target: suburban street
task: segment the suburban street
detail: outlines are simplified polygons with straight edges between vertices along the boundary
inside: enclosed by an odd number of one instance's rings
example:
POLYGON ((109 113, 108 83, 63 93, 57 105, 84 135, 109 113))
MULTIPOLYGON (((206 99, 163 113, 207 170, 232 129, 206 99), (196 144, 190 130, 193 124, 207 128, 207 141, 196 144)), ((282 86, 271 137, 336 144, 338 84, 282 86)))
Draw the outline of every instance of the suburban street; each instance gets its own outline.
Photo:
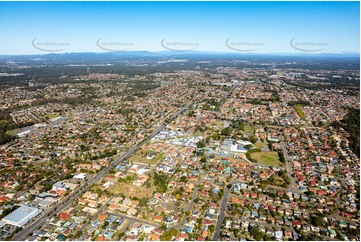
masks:
POLYGON ((225 215, 226 206, 230 196, 230 194, 232 187, 228 189, 228 185, 232 185, 236 183, 239 183, 239 181, 231 181, 225 186, 225 190, 221 205, 219 214, 213 238, 214 241, 218 241, 220 238, 220 233, 222 224, 226 214, 225 215))
POLYGON ((285 166, 286 166, 286 170, 290 179, 290 184, 289 189, 293 192, 297 192, 297 185, 296 185, 294 177, 292 176, 293 172, 292 166, 288 156, 288 154, 284 144, 283 141, 280 144, 283 151, 284 156, 286 161, 285 166))
MULTIPOLYGON (((200 180, 195 187, 191 201, 188 206, 186 211, 185 212, 189 211, 189 213, 192 209, 194 201, 196 198, 198 193, 199 185, 200 183, 201 185, 202 180, 200 180)), ((184 215, 181 221, 177 224, 169 227, 170 229, 173 228, 178 229, 182 227, 186 221, 187 217, 185 213, 184 214, 184 215)))

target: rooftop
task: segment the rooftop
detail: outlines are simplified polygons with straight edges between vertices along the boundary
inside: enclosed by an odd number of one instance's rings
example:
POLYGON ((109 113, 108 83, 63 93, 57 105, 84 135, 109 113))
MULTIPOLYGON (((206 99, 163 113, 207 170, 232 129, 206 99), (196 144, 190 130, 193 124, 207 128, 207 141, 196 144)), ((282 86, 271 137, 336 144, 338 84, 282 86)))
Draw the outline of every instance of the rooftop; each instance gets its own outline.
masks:
POLYGON ((37 215, 41 213, 41 210, 37 208, 23 205, 22 206, 18 208, 14 211, 9 214, 3 218, 3 221, 7 223, 8 224, 14 225, 20 227, 24 225, 37 215))

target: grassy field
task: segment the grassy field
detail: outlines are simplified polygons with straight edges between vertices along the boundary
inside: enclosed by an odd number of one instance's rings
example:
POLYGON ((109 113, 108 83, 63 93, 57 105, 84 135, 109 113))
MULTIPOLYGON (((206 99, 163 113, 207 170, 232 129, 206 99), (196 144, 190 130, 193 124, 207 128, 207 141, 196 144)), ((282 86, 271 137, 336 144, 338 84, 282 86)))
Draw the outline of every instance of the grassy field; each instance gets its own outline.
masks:
POLYGON ((163 156, 163 153, 158 152, 149 150, 138 150, 135 154, 130 157, 129 160, 134 163, 140 163, 148 165, 153 165, 158 163, 163 156), (153 152, 155 153, 155 157, 152 159, 147 159, 147 155, 151 152, 153 152))
POLYGON ((258 142, 255 144, 256 148, 262 149, 260 148, 268 148, 268 144, 265 142, 258 142))
POLYGON ((302 109, 302 105, 298 104, 293 106, 295 107, 294 108, 298 115, 301 119, 305 119, 306 117, 306 116, 303 111, 302 109))
POLYGON ((252 126, 246 125, 245 124, 244 132, 249 134, 252 135, 254 134, 254 128, 252 126))
POLYGON ((52 119, 58 117, 59 117, 59 115, 53 114, 47 114, 42 117, 43 118, 52 119))
POLYGON ((274 166, 281 166, 281 161, 280 163, 279 158, 277 152, 267 152, 262 151, 262 152, 251 153, 252 160, 253 159, 257 161, 257 163, 265 165, 274 166))
POLYGON ((119 182, 114 185, 108 188, 108 191, 113 194, 116 195, 124 194, 125 196, 130 197, 137 197, 140 199, 144 197, 151 197, 154 191, 155 191, 153 187, 148 188, 144 187, 135 186, 133 185, 121 182, 119 182))

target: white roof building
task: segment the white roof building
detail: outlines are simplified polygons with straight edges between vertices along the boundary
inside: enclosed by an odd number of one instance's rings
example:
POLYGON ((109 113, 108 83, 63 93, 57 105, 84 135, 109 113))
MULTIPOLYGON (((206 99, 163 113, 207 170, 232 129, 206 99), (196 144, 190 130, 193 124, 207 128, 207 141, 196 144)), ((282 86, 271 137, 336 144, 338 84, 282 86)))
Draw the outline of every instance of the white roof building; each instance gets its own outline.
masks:
POLYGON ((85 179, 86 178, 86 174, 85 173, 82 173, 74 175, 74 177, 72 178, 77 179, 85 179))
POLYGON ((22 206, 18 208, 14 211, 9 214, 1 220, 7 224, 13 225, 18 227, 22 227, 23 226, 31 220, 42 212, 42 210, 37 208, 23 205, 22 206))

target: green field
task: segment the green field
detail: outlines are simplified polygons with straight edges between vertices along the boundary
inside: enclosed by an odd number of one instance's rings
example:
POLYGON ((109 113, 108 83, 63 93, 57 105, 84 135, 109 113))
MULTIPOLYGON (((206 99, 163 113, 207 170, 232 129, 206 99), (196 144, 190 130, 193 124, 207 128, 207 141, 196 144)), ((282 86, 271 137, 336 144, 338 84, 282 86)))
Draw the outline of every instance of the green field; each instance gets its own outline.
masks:
POLYGON ((129 160, 134 163, 140 163, 148 165, 153 165, 158 163, 163 156, 163 153, 158 152, 149 150, 138 150, 135 154, 130 157, 129 160), (155 154, 154 158, 152 159, 147 159, 147 155, 151 152, 154 152, 155 154))
POLYGON ((302 108, 303 105, 297 104, 293 106, 295 107, 294 108, 298 115, 301 119, 305 119, 306 117, 306 116, 303 111, 302 108))
POLYGON ((267 143, 265 142, 258 142, 255 144, 256 148, 262 149, 260 148, 268 148, 269 147, 267 143))
POLYGON ((48 119, 52 119, 58 117, 59 117, 59 115, 53 114, 47 114, 45 115, 41 118, 48 119))
POLYGON ((252 126, 246 125, 245 124, 244 132, 249 134, 252 135, 254 134, 254 128, 252 126))
POLYGON ((277 152, 268 152, 263 151, 259 152, 256 152, 251 154, 251 156, 252 160, 257 161, 258 164, 261 164, 271 166, 281 166, 281 163, 278 156, 277 152))

